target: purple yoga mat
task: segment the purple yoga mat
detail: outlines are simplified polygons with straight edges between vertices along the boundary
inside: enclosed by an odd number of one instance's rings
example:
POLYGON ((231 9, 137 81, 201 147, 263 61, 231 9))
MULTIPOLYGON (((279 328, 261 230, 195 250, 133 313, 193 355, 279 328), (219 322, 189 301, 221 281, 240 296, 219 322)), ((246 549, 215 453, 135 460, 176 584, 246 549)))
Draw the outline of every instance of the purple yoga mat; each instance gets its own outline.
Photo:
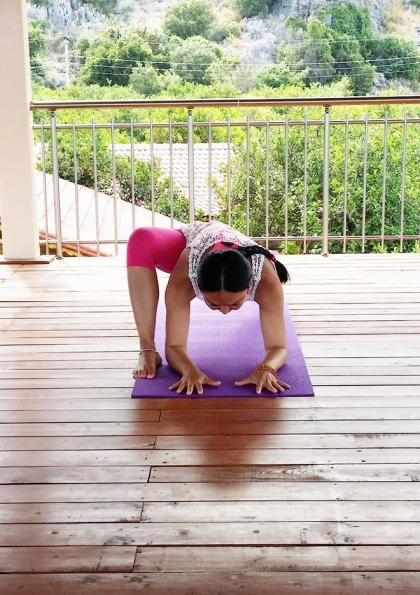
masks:
MULTIPOLYGON (((288 311, 285 306, 285 317, 288 346, 288 360, 278 373, 278 377, 290 385, 290 389, 275 394, 265 391, 257 395, 253 384, 237 388, 233 383, 244 378, 262 361, 264 353, 263 341, 259 321, 258 305, 254 302, 247 302, 238 310, 225 315, 217 311, 212 311, 200 300, 194 299, 191 304, 191 315, 188 348, 191 358, 202 371, 215 380, 220 380, 222 384, 217 387, 205 386, 202 396, 195 393, 189 397, 209 397, 314 396, 313 388, 299 343, 288 311)), ((164 358, 163 364, 158 369, 155 379, 136 379, 131 396, 135 398, 160 397, 181 398, 187 395, 168 390, 168 387, 180 379, 180 375, 170 367, 164 358)), ((165 341, 164 336, 165 319, 164 306, 159 303, 156 330, 156 347, 163 358, 165 341)))

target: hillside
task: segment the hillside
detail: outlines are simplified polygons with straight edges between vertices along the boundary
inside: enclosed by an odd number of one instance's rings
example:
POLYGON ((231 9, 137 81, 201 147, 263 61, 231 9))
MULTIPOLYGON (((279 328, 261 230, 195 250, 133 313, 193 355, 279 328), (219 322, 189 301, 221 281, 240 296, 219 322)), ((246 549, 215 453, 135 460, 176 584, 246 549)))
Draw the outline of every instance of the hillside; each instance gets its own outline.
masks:
MULTIPOLYGON (((48 68, 54 75, 59 87, 63 85, 69 80, 69 66, 66 62, 68 42, 72 48, 81 36, 90 38, 102 30, 106 24, 113 23, 139 25, 149 30, 160 31, 167 9, 179 0, 93 0, 89 3, 85 0, 37 0, 36 4, 28 4, 28 17, 32 19, 41 19, 48 24, 48 68), (107 15, 97 9, 104 2, 112 3, 112 9, 107 15)), ((283 25, 290 15, 297 15, 304 19, 321 9, 343 3, 342 0, 282 0, 271 4, 268 14, 254 16, 250 18, 241 18, 234 6, 234 0, 208 0, 213 7, 217 25, 235 27, 235 35, 230 35, 218 42, 223 51, 230 55, 237 56, 243 66, 250 68, 254 73, 266 65, 276 64, 280 43, 293 43, 293 33, 283 25)), ((395 33, 412 42, 415 37, 415 27, 420 24, 420 12, 401 0, 351 0, 356 6, 368 6, 372 29, 377 33, 395 33)))

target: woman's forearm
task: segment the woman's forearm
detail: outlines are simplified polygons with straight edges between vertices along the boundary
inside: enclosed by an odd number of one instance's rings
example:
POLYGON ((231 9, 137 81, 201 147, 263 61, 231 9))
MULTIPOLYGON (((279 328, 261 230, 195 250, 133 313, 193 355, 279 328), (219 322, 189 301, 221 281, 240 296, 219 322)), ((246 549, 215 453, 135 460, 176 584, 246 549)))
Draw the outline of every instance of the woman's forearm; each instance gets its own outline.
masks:
POLYGON ((188 370, 196 367, 192 361, 189 356, 186 348, 177 346, 170 346, 166 345, 165 352, 166 358, 171 367, 181 374, 183 374, 188 370))
POLYGON ((277 347, 273 348, 267 349, 265 355, 263 359, 260 363, 265 364, 273 368, 277 371, 286 363, 287 359, 287 355, 288 353, 286 348, 282 347, 277 347))

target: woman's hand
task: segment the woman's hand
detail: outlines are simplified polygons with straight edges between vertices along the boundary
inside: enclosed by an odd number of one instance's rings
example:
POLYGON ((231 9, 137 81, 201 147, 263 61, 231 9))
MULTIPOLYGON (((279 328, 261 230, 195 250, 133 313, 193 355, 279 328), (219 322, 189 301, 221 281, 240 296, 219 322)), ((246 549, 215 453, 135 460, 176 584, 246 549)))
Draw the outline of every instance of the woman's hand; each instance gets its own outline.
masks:
POLYGON ((269 371, 256 369, 246 378, 240 381, 235 382, 235 386, 243 386, 247 384, 256 384, 256 394, 261 394, 262 389, 266 389, 273 393, 283 392, 285 389, 290 388, 290 385, 278 379, 276 375, 269 371))
POLYGON ((199 368, 194 367, 185 372, 184 373, 179 381, 173 384, 169 388, 169 390, 174 390, 178 393, 186 392, 187 395, 191 395, 195 391, 199 394, 203 394, 203 385, 219 386, 222 382, 216 381, 210 378, 198 369, 199 368))

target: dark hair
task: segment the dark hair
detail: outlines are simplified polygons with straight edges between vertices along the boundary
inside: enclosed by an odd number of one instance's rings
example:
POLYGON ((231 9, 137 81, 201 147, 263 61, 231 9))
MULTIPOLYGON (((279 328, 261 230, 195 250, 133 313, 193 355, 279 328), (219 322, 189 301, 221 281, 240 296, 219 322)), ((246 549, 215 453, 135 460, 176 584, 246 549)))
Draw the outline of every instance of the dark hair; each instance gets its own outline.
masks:
POLYGON ((288 283, 286 282, 290 280, 290 277, 287 269, 281 262, 277 260, 271 252, 265 248, 259 245, 250 245, 252 246, 239 247, 238 250, 247 258, 255 254, 261 254, 268 258, 272 261, 275 266, 277 274, 282 284, 288 283))
POLYGON ((226 250, 217 250, 210 252, 203 257, 198 267, 197 277, 197 281, 199 288, 202 292, 216 292, 224 290, 230 292, 236 293, 246 290, 249 286, 252 276, 251 268, 245 255, 235 249, 228 249, 226 250))
MULTIPOLYGON (((221 291, 223 290, 236 293, 246 290, 249 286, 252 276, 251 268, 247 259, 254 254, 261 254, 268 258, 273 259, 273 254, 263 247, 258 245, 250 245, 252 246, 240 247, 233 249, 211 251, 203 257, 198 267, 197 276, 197 281, 200 291, 209 293, 221 291)), ((273 264, 275 264, 276 270, 281 283, 286 283, 289 279, 289 275, 286 268, 283 264, 276 260, 273 264)), ((222 243, 228 247, 233 245, 227 242, 222 243)))

